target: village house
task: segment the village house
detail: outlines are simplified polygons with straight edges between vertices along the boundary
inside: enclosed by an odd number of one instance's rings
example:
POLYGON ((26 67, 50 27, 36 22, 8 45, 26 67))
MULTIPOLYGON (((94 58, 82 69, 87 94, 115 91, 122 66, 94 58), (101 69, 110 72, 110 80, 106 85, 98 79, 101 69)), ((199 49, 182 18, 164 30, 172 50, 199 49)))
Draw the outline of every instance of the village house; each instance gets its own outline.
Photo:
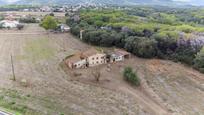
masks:
POLYGON ((90 49, 88 50, 83 53, 82 52, 82 57, 86 59, 87 61, 87 66, 90 67, 91 67, 107 63, 106 58, 106 54, 98 51, 95 49, 90 49))
POLYGON ((90 49, 82 53, 76 54, 67 59, 65 62, 69 68, 73 69, 74 68, 84 68, 96 66, 101 64, 105 64, 107 62, 106 59, 106 54, 104 53, 102 53, 98 51, 95 49, 90 49))

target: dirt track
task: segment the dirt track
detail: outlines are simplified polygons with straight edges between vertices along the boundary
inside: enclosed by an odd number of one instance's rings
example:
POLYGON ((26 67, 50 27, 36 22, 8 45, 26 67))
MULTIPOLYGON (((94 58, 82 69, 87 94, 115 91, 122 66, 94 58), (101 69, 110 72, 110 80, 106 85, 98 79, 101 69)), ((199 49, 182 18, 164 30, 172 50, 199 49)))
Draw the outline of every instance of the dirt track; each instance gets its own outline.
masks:
POLYGON ((36 25, 27 25, 24 31, 10 30, 0 30, 0 89, 10 89, 15 90, 21 94, 19 95, 31 95, 31 97, 25 100, 19 99, 15 99, 16 103, 23 104, 32 110, 37 111, 38 114, 45 114, 54 115, 62 113, 67 114, 100 115, 125 115, 123 114, 134 115, 136 114, 141 115, 166 115, 167 113, 182 114, 190 113, 190 115, 194 115, 194 113, 202 114, 204 106, 204 102, 203 98, 204 94, 202 87, 204 76, 196 71, 168 61, 143 60, 135 57, 122 63, 118 63, 112 66, 112 73, 105 72, 105 67, 103 67, 104 79, 110 82, 103 82, 96 87, 95 84, 90 83, 93 79, 89 73, 91 69, 83 70, 78 70, 83 73, 82 78, 72 79, 71 74, 66 74, 59 65, 65 57, 76 52, 90 48, 91 47, 79 41, 69 34, 48 34, 41 28, 36 25), (134 89, 122 80, 122 74, 123 68, 128 65, 133 67, 138 73, 142 80, 143 84, 141 89, 134 89), (11 53, 14 57, 14 64, 17 81, 13 82, 10 78, 12 77, 10 58, 11 53), (29 85, 26 88, 19 84, 22 79, 26 79, 29 85), (197 109, 192 109, 194 107, 197 109))

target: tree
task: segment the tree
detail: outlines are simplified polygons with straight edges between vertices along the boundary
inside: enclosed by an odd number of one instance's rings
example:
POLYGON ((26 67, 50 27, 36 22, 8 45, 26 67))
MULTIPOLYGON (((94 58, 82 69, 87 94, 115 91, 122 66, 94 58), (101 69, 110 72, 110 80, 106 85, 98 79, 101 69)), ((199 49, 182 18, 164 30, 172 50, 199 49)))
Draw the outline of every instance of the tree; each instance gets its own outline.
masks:
POLYGON ((125 46, 125 49, 137 55, 138 56, 146 58, 151 58, 156 56, 157 54, 157 44, 156 40, 148 38, 139 37, 135 37, 131 36, 132 37, 127 38, 125 46))
POLYGON ((204 73, 204 46, 201 51, 197 54, 195 59, 194 60, 194 67, 203 73, 204 73))
POLYGON ((50 16, 46 16, 43 20, 41 25, 42 25, 43 28, 47 30, 52 29, 56 29, 57 25, 57 21, 53 18, 55 17, 50 16))
POLYGON ((18 30, 22 30, 24 27, 24 25, 20 24, 18 24, 17 27, 18 30))
POLYGON ((140 86, 140 80, 136 73, 134 72, 133 71, 131 67, 127 67, 124 69, 123 76, 125 80, 133 85, 138 86, 140 86))
POLYGON ((70 31, 71 31, 72 34, 79 37, 80 35, 80 28, 77 24, 76 26, 72 26, 70 31))
POLYGON ((99 20, 97 22, 96 20, 94 24, 99 27, 101 27, 103 24, 103 22, 99 20))
POLYGON ((92 73, 92 74, 97 82, 99 82, 101 77, 101 74, 99 69, 97 67, 92 73))
POLYGON ((55 16, 53 12, 49 14, 49 15, 54 17, 55 16))

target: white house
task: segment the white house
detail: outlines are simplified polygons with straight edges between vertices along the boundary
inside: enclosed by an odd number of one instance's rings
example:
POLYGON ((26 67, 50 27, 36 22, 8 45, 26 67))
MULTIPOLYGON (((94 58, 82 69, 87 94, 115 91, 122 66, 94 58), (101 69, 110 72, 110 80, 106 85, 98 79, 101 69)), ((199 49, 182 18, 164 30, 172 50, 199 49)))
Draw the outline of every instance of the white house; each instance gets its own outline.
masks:
POLYGON ((110 55, 110 59, 108 60, 112 63, 115 62, 124 61, 125 58, 130 58, 131 54, 128 52, 124 50, 120 49, 115 49, 114 52, 113 51, 110 55))
POLYGON ((64 24, 61 24, 60 27, 61 32, 69 32, 70 31, 70 27, 64 24))
POLYGON ((124 60, 124 56, 121 54, 117 54, 115 53, 111 55, 112 61, 113 62, 123 61, 124 60))
POLYGON ((18 21, 14 21, 6 20, 2 20, 4 21, 0 21, 0 26, 4 28, 16 28, 19 23, 18 21))

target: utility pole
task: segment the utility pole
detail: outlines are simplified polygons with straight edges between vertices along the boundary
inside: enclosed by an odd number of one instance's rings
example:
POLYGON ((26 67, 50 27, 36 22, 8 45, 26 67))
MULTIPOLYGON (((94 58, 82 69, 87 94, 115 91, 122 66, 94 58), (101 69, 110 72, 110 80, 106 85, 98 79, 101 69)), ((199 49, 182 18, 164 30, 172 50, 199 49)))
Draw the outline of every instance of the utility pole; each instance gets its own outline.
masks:
POLYGON ((13 58, 13 57, 11 54, 11 61, 12 71, 13 77, 13 81, 17 81, 16 80, 14 69, 13 58))
POLYGON ((67 38, 62 38, 63 40, 63 47, 64 53, 66 51, 65 40, 67 38))
POLYGON ((84 30, 80 30, 80 39, 83 40, 83 34, 84 30))

